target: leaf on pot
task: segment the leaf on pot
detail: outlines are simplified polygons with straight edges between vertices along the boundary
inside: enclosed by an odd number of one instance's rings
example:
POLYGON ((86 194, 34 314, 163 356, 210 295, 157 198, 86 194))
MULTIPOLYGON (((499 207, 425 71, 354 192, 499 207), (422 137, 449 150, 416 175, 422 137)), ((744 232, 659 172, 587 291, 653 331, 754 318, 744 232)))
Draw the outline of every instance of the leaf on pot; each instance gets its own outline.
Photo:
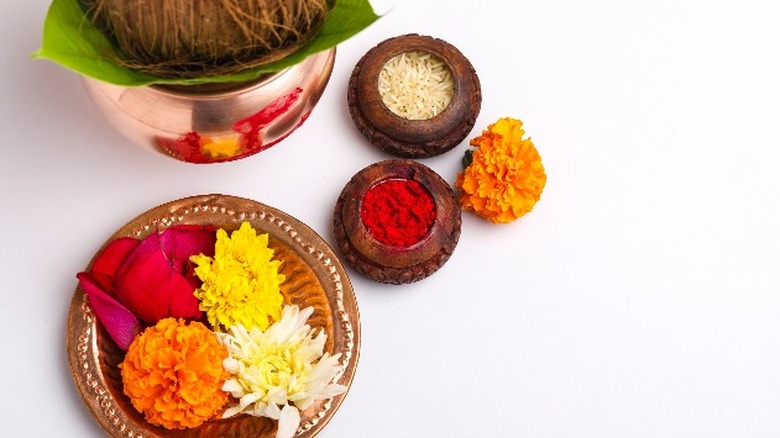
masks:
POLYGON ((279 61, 231 75, 183 79, 164 79, 124 67, 116 61, 120 55, 104 34, 89 21, 80 7, 78 0, 53 0, 44 23, 42 47, 31 56, 36 59, 48 59, 78 73, 101 81, 123 86, 139 86, 155 84, 168 84, 191 85, 205 83, 221 83, 253 80, 265 73, 277 72, 294 65, 311 55, 334 47, 367 27, 379 18, 367 0, 338 0, 326 18, 321 29, 314 38, 299 50, 279 61))
POLYGON ((82 75, 112 83, 130 86, 152 83, 155 78, 147 74, 127 69, 115 62, 117 54, 109 40, 87 19, 76 0, 53 0, 51 4, 44 23, 42 47, 33 54, 33 58, 51 60, 82 75))

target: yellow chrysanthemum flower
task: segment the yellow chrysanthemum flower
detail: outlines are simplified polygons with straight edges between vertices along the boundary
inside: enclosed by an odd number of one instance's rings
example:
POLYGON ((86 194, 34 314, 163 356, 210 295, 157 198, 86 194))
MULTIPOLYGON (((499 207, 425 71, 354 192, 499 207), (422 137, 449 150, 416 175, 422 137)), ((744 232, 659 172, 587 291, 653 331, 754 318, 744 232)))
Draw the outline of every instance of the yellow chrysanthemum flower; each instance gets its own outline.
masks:
POLYGON ((234 325, 240 324, 246 327, 257 327, 263 330, 280 317, 283 300, 279 285, 286 279, 278 270, 281 262, 273 259, 274 251, 268 247, 269 234, 258 234, 248 222, 244 222, 239 229, 228 237, 227 232, 222 229, 218 230, 214 258, 202 254, 191 257, 191 261, 196 264, 195 273, 204 284, 193 293, 200 301, 200 310, 205 311, 209 322, 216 331, 223 331, 234 325))
POLYGON ((224 369, 231 375, 222 388, 233 396, 238 402, 224 411, 223 418, 241 414, 270 417, 279 421, 276 438, 288 438, 293 436, 299 425, 301 411, 310 407, 315 401, 333 397, 346 391, 346 386, 332 382, 342 369, 339 363, 340 354, 333 356, 324 351, 326 336, 324 332, 312 329, 306 322, 313 311, 312 306, 299 311, 298 306, 284 306, 281 318, 265 331, 255 328, 249 330, 239 325, 231 327, 228 333, 217 334, 228 350, 228 357, 223 362, 224 369))
POLYGON ((471 140, 470 145, 478 147, 473 153, 471 162, 462 173, 458 174, 456 186, 460 191, 460 203, 465 210, 470 210, 492 222, 507 223, 517 219, 531 210, 539 199, 546 182, 546 175, 539 153, 530 139, 524 138, 525 132, 522 128, 522 121, 510 118, 502 118, 484 130, 482 135, 471 140))

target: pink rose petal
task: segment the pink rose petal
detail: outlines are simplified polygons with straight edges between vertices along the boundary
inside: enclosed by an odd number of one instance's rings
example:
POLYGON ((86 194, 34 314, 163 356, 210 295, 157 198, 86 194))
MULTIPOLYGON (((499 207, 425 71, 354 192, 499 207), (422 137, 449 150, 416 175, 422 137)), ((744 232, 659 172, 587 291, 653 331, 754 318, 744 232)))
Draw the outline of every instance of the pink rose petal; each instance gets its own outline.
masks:
POLYGON ((174 270, 171 264, 161 250, 159 236, 156 232, 146 238, 132 251, 116 274, 115 282, 117 299, 139 318, 147 323, 155 323, 165 317, 197 318, 202 315, 198 307, 199 302, 193 294, 195 288, 188 282, 182 274, 174 270))
POLYGON ((127 257, 140 242, 139 240, 128 237, 124 237, 116 239, 109 243, 101 253, 95 258, 90 271, 93 279, 102 290, 109 295, 113 295, 115 274, 127 257))
POLYGON ((104 291, 90 274, 81 272, 83 273, 76 274, 80 284, 88 298, 90 304, 94 310, 96 317, 105 328, 118 347, 125 351, 127 350, 132 342, 142 329, 139 320, 132 313, 104 291))
POLYGON ((216 239, 216 231, 210 228, 194 225, 177 225, 167 229, 160 234, 160 248, 172 265, 174 270, 182 274, 192 286, 193 290, 201 285, 201 281, 194 275, 194 267, 189 260, 190 256, 199 254, 203 254, 210 257, 214 255, 216 239))

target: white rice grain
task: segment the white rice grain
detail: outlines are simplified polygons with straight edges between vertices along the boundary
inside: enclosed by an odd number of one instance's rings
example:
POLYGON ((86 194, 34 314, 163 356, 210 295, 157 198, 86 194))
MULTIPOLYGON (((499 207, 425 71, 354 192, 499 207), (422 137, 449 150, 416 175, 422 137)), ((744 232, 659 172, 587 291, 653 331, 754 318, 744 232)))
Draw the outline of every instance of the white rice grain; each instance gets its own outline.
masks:
POLYGON ((392 112, 401 117, 411 120, 426 120, 434 117, 444 110, 449 104, 454 94, 454 84, 451 72, 444 62, 427 52, 412 51, 403 53, 392 58, 384 65, 379 75, 378 86, 380 95, 384 103, 392 112))

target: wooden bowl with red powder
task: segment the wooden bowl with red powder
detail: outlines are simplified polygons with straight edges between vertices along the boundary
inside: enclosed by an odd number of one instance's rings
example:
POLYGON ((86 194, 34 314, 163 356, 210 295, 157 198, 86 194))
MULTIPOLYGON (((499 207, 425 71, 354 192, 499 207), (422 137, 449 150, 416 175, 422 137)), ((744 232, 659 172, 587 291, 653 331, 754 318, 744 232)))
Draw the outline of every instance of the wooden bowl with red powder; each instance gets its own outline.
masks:
POLYGON ((384 283, 403 284, 418 281, 436 272, 449 258, 457 245, 461 228, 460 208, 452 188, 435 172, 426 166, 415 161, 404 159, 390 159, 370 165, 354 175, 341 192, 334 211, 334 232, 338 247, 347 262, 361 274, 373 280, 384 283))

